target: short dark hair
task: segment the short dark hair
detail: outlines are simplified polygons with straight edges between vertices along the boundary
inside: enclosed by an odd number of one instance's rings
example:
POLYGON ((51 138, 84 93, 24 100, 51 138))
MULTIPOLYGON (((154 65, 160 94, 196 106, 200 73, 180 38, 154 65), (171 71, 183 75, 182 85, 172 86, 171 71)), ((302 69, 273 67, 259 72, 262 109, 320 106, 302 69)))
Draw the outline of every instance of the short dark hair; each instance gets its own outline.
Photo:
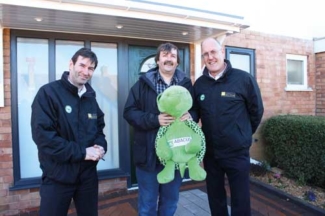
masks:
POLYGON ((167 42, 162 44, 158 47, 157 52, 155 58, 155 62, 159 61, 160 52, 164 51, 171 52, 172 49, 175 49, 177 52, 177 63, 179 63, 180 62, 179 51, 178 47, 171 43, 167 42))
POLYGON ((98 60, 96 54, 88 48, 82 48, 80 49, 73 55, 71 59, 73 63, 74 64, 75 64, 79 56, 86 57, 84 58, 89 58, 91 62, 91 63, 95 63, 94 69, 96 69, 98 62, 98 60))

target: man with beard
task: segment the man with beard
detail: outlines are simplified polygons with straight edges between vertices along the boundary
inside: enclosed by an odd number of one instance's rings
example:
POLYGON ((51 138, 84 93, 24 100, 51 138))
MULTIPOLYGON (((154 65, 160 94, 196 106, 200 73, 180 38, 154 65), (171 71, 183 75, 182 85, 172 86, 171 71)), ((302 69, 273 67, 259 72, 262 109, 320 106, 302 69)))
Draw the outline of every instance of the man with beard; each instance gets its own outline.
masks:
MULTIPOLYGON (((124 109, 124 117, 134 129, 133 159, 136 167, 136 175, 138 183, 139 192, 138 201, 138 212, 139 216, 152 216, 156 215, 167 216, 173 216, 176 210, 179 197, 179 189, 182 183, 182 179, 179 172, 175 172, 175 176, 174 180, 166 184, 158 184, 157 175, 163 168, 158 159, 155 152, 155 139, 160 126, 166 126, 175 121, 173 117, 164 113, 159 112, 156 101, 157 96, 170 86, 175 85, 179 85, 185 87, 192 93, 192 83, 185 73, 177 69, 179 62, 179 52, 177 47, 170 43, 164 43, 158 47, 155 59, 157 66, 141 76, 131 89, 124 109)), ((181 121, 192 117, 188 112, 182 116, 181 121)))

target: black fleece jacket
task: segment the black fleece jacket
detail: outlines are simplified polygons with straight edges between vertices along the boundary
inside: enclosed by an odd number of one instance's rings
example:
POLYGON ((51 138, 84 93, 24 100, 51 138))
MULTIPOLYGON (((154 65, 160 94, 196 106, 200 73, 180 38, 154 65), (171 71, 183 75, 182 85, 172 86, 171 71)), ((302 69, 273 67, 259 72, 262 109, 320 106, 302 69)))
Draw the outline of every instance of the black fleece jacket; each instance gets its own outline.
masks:
POLYGON ((195 104, 202 122, 202 129, 205 135, 207 147, 206 156, 213 156, 217 158, 227 158, 249 153, 249 149, 252 142, 252 135, 256 130, 262 118, 264 109, 259 88, 255 78, 248 73, 238 69, 232 68, 231 63, 227 60, 225 60, 227 67, 222 77, 217 80, 210 77, 207 68, 205 68, 202 76, 198 78, 194 85, 194 96, 195 104))
POLYGON ((68 81, 68 72, 64 72, 61 79, 47 84, 41 87, 36 95, 32 104, 31 126, 32 132, 32 137, 38 148, 38 154, 41 168, 43 172, 43 176, 62 183, 73 184, 77 182, 80 168, 84 166, 91 166, 96 167, 97 162, 84 160, 86 155, 86 148, 96 144, 101 146, 107 151, 107 144, 103 130, 105 125, 104 120, 104 114, 97 104, 95 92, 88 83, 85 85, 87 90, 81 97, 79 97, 77 88, 68 81))

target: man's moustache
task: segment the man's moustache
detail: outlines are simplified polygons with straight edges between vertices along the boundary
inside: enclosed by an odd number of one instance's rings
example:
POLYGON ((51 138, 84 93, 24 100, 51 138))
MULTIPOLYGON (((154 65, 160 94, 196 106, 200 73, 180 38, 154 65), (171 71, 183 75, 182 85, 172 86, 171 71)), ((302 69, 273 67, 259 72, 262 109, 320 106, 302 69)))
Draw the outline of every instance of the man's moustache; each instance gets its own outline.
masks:
POLYGON ((167 61, 163 63, 165 64, 163 65, 169 64, 173 65, 173 62, 169 61, 167 61))

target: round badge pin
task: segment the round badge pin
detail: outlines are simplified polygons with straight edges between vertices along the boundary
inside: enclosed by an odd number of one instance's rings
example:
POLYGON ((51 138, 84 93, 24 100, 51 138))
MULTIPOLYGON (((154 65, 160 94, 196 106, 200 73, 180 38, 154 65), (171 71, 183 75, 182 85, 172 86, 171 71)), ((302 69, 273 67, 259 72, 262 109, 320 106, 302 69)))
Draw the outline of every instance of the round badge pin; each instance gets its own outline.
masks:
POLYGON ((67 105, 65 108, 65 110, 67 113, 71 113, 72 111, 72 110, 71 106, 67 105))

